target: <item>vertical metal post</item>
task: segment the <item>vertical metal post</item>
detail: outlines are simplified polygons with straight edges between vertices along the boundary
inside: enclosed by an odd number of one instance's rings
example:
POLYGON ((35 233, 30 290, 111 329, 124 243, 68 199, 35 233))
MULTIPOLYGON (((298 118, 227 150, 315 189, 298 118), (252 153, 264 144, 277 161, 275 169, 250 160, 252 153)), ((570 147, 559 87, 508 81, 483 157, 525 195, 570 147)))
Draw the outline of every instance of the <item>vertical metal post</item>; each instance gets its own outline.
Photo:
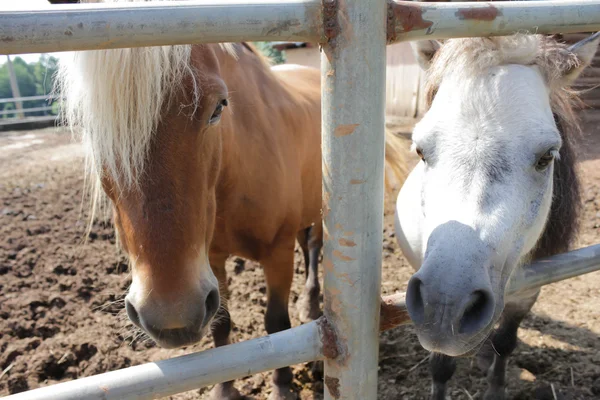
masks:
MULTIPOLYGON (((9 55, 7 55, 7 65, 9 77, 13 98, 21 98, 21 96, 18 84, 12 63, 9 55)), ((24 119, 23 104, 21 100, 16 100, 15 103, 18 118, 24 119)))
POLYGON ((386 2, 379 0, 323 0, 324 29, 328 42, 323 46, 322 63, 322 91, 323 206, 325 237, 324 250, 324 313, 336 332, 339 350, 338 357, 325 361, 325 399, 347 399, 368 400, 377 399, 377 377, 381 270, 384 181, 384 128, 386 37, 386 2))

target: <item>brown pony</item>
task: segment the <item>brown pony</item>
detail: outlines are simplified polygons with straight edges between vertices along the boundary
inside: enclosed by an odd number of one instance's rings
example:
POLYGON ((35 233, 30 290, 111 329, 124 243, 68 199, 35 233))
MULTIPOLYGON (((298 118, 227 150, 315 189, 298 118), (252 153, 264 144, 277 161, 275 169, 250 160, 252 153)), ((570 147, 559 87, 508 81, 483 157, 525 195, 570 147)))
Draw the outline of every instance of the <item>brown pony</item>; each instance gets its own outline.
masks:
MULTIPOLYGON (((318 250, 321 245, 321 129, 320 72, 314 69, 286 66, 274 69, 248 44, 154 47, 74 53, 72 61, 63 63, 59 75, 59 90, 66 99, 64 107, 67 124, 81 127, 83 141, 89 150, 90 167, 102 190, 111 200, 119 242, 129 256, 132 267, 132 283, 125 301, 128 318, 165 349, 198 343, 210 326, 216 347, 230 343, 231 322, 227 309, 228 293, 225 263, 230 254, 261 262, 267 285, 266 331, 272 333, 291 328, 288 305, 293 273, 294 248, 297 236, 307 253, 311 247, 314 256, 301 306, 303 319, 317 317, 319 289, 316 270, 318 250)), ((287 367, 275 371, 272 398, 281 399, 290 397, 291 369, 287 367)), ((402 175, 400 148, 392 142, 394 136, 388 134, 387 164, 402 175)), ((231 381, 213 388, 213 398, 240 398, 231 381)))

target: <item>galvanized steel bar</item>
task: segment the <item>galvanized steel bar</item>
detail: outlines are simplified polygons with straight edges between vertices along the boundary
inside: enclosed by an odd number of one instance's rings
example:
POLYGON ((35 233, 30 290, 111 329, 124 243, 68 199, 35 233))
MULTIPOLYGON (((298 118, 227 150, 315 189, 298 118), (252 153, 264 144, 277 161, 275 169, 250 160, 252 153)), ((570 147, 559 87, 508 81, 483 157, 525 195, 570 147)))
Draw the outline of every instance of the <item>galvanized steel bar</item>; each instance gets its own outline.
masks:
POLYGON ((21 102, 31 101, 38 100, 50 100, 56 98, 56 96, 52 95, 39 95, 37 96, 20 97, 16 98, 4 98, 0 99, 0 103, 21 102))
POLYGON ((281 40, 318 42, 322 31, 321 0, 254 0, 250 1, 236 0, 185 1, 56 5, 37 10, 9 11, 0 11, 0 54, 11 54, 102 49, 164 45, 246 41, 281 40))
POLYGON ((525 291, 581 275, 600 270, 600 244, 538 260, 527 267, 522 269, 513 275, 508 291, 508 295, 523 291, 525 291))
MULTIPOLYGON (((189 1, 62 5, 56 5, 36 10, 0 11, 0 53, 8 54, 101 49, 163 45, 237 41, 244 40, 283 40, 323 42, 327 28, 322 26, 321 0, 255 0, 251 3, 245 3, 241 0, 205 1, 189 1)), ((518 31, 545 33, 563 33, 600 30, 600 0, 547 1, 539 2, 524 1, 495 3, 427 3, 388 0, 388 42, 407 40, 511 34, 518 31)))
POLYGON ((30 124, 34 124, 44 122, 54 121, 58 121, 58 116, 54 115, 55 116, 42 116, 34 117, 14 118, 0 118, 0 127, 13 125, 30 124))
POLYGON ((461 37, 498 36, 522 32, 546 34, 557 33, 588 32, 600 30, 600 0, 525 1, 505 2, 470 2, 428 3, 388 0, 388 42, 407 41, 425 39, 440 39, 461 37))
POLYGON ((110 372, 25 392, 7 397, 6 400, 64 400, 155 399, 214 384, 290 365, 322 359, 322 348, 320 334, 322 321, 314 321, 295 328, 264 337, 187 355, 110 372))
POLYGON ((52 110, 53 106, 43 106, 45 107, 41 107, 29 108, 30 109, 25 108, 21 110, 2 110, 0 111, 0 115, 4 115, 20 113, 28 113, 35 112, 52 110))
POLYGON ((386 3, 380 0, 324 0, 325 34, 329 41, 323 45, 322 64, 322 127, 324 246, 324 313, 337 335, 339 354, 335 359, 327 358, 325 362, 325 399, 377 399, 377 381, 380 286, 381 276, 384 176, 384 145, 385 63, 385 23, 386 3))
MULTIPOLYGON (((513 275, 507 291, 508 296, 521 292, 530 290, 553 283, 600 270, 600 244, 538 260, 513 275)), ((394 327, 411 323, 405 304, 405 293, 398 293, 387 296, 382 299, 381 314, 381 331, 386 330, 394 327)))

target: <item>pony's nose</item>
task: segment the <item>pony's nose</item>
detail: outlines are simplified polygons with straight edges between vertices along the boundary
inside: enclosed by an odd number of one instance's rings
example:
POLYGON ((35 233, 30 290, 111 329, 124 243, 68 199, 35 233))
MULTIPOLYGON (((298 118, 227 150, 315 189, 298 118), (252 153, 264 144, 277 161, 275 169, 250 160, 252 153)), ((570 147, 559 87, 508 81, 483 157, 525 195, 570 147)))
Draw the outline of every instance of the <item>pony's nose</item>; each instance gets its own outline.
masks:
POLYGON ((220 305, 219 293, 217 289, 211 289, 201 302, 186 302, 184 306, 181 301, 173 302, 158 301, 149 298, 140 304, 135 304, 135 300, 131 299, 129 294, 125 300, 126 312, 132 323, 142 329, 160 346, 166 348, 175 348, 193 344, 201 339, 207 326, 217 312, 220 305))
POLYGON ((414 324, 418 325, 423 323, 425 316, 425 307, 427 303, 427 295, 426 290, 423 286, 421 279, 414 275, 409 281, 409 282, 406 294, 406 306, 410 317, 414 324))
POLYGON ((480 288, 474 290, 464 298, 462 302, 457 309, 455 315, 454 326, 458 326, 458 332, 461 334, 473 334, 486 327, 492 320, 494 312, 494 303, 493 296, 487 288, 480 288))
POLYGON ((460 285, 437 282, 438 284, 428 282, 425 274, 416 273, 409 281, 406 296, 406 304, 409 314, 417 329, 421 342, 428 350, 441 352, 450 355, 458 350, 454 346, 455 341, 466 343, 470 338, 474 338, 491 324, 495 311, 495 301, 490 287, 482 284, 478 285, 468 281, 460 285))

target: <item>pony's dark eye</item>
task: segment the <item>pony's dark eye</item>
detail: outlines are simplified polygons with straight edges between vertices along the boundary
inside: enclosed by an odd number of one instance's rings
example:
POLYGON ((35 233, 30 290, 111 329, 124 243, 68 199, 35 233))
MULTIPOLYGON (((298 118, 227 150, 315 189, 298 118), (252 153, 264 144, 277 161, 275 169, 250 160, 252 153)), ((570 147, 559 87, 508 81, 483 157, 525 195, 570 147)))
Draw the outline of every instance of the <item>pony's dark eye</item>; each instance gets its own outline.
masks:
POLYGON ((228 104, 228 101, 224 98, 216 107, 210 119, 209 120, 209 125, 214 125, 218 123, 220 121, 222 113, 224 109, 228 104))
POLYGON ((541 157, 538 160, 535 167, 537 171, 541 172, 547 169, 552 162, 554 161, 557 151, 553 149, 547 152, 541 157))
POLYGON ((420 148, 416 148, 416 152, 417 154, 423 162, 425 162, 425 158, 421 149, 420 148))

